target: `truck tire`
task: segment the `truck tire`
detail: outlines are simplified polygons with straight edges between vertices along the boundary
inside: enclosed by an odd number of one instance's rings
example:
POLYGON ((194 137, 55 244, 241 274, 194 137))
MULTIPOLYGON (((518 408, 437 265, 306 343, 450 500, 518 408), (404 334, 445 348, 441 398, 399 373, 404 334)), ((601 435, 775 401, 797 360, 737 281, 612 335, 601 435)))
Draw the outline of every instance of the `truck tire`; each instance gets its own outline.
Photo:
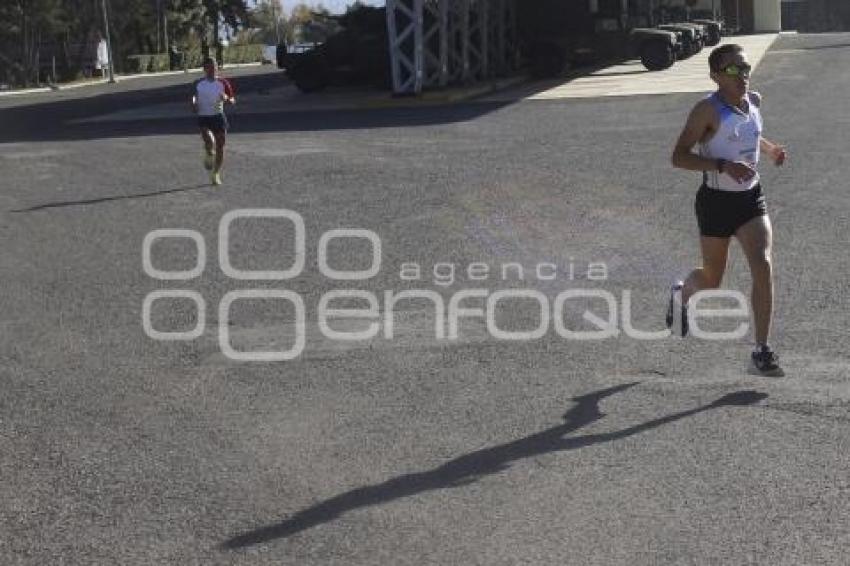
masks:
POLYGON ((326 58, 323 53, 318 53, 313 51, 308 53, 303 57, 299 58, 297 62, 288 72, 289 76, 299 90, 304 93, 309 93, 322 90, 330 85, 331 73, 326 58))
POLYGON ((651 71, 658 71, 666 69, 672 66, 676 60, 676 56, 672 47, 665 42, 653 40, 648 40, 643 43, 640 48, 640 59, 645 68, 651 71))
POLYGON ((705 44, 710 47, 713 47, 717 45, 721 42, 721 35, 719 30, 713 28, 709 30, 708 38, 705 44))
POLYGON ((328 86, 327 80, 320 74, 313 71, 309 71, 298 76, 294 81, 297 88, 303 93, 310 93, 322 90, 328 86))
POLYGON ((694 42, 687 36, 683 36, 682 45, 682 50, 680 54, 681 59, 687 59, 696 53, 695 48, 694 42))
POLYGON ((703 45, 701 41, 698 40, 694 42, 693 46, 694 50, 692 53, 697 54, 701 52, 703 48, 703 45))

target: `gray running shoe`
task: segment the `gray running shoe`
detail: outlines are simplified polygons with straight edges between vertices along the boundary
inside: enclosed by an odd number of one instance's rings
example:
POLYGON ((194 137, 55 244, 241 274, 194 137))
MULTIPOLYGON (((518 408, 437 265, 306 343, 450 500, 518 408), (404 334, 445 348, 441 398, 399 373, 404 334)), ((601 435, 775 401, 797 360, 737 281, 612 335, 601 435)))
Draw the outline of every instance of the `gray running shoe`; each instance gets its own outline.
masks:
POLYGON ((778 363, 779 358, 771 349, 768 345, 763 345, 751 354, 751 362, 749 370, 751 374, 769 377, 783 377, 785 373, 778 363))
MULTIPOLYGON (((669 329, 674 330, 675 314, 674 314, 676 303, 676 295, 679 294, 679 298, 681 301, 681 294, 683 287, 683 281, 678 281, 671 287, 670 296, 666 317, 666 324, 669 329)), ((687 305, 681 305, 680 318, 681 316, 681 336, 683 337, 688 334, 688 328, 687 305)))

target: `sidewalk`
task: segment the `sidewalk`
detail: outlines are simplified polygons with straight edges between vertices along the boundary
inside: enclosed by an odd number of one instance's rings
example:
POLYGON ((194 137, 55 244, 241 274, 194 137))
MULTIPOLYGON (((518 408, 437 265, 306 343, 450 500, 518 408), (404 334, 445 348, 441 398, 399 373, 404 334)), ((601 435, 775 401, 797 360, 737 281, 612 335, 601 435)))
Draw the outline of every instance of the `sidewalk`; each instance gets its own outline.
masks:
MULTIPOLYGON (((487 97, 488 101, 542 100, 607 97, 698 92, 709 92, 716 88, 708 74, 708 57, 714 47, 706 47, 699 53, 676 63, 664 71, 647 71, 637 59, 599 69, 589 74, 583 74, 580 69, 575 75, 557 79, 531 82, 526 85, 487 97)), ((779 35, 777 33, 724 37, 722 43, 736 43, 741 45, 747 53, 754 70, 779 35)))

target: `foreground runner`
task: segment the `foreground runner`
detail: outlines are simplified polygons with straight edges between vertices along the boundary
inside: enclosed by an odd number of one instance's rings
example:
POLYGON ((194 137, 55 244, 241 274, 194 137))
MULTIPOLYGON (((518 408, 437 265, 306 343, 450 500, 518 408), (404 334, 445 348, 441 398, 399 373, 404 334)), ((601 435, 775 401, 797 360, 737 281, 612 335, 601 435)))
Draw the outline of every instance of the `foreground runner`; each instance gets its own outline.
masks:
POLYGON ((742 47, 732 44, 716 48, 709 57, 710 76, 718 86, 717 91, 701 101, 693 108, 673 151, 672 164, 679 168, 703 172, 703 183, 697 194, 695 207, 701 238, 703 265, 691 272, 685 280, 673 286, 667 316, 668 327, 673 325, 675 297, 680 292, 682 335, 687 334, 687 301, 695 292, 719 287, 725 270, 731 236, 737 238, 747 258, 752 276, 752 304, 755 326, 756 347, 751 357, 750 371, 761 375, 780 376, 784 374, 768 342, 773 306, 773 291, 771 258, 772 230, 756 169, 761 150, 779 166, 786 160, 786 149, 762 137, 761 96, 748 90, 751 68, 742 47), (699 154, 691 151, 699 143, 699 154))
POLYGON ((227 127, 228 125, 224 110, 224 103, 235 104, 235 97, 230 83, 226 80, 217 76, 216 61, 212 58, 206 58, 203 63, 204 77, 193 83, 192 98, 193 111, 198 115, 198 123, 204 144, 204 168, 210 171, 211 184, 220 185, 221 181, 220 173, 223 161, 227 127))

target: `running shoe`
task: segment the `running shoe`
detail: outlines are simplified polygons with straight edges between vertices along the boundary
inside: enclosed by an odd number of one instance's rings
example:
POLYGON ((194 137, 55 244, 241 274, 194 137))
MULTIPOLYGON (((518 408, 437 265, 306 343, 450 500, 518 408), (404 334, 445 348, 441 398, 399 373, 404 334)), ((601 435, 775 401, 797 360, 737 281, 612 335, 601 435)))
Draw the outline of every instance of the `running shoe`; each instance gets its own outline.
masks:
POLYGON ((749 370, 751 374, 769 377, 782 377, 785 375, 783 370, 778 363, 779 358, 771 349, 768 345, 760 345, 751 355, 751 362, 749 370))
POLYGON ((210 178, 211 184, 217 186, 222 184, 220 173, 216 172, 211 172, 210 178))
MULTIPOLYGON (((682 281, 678 281, 671 287, 668 307, 666 315, 666 323, 667 327, 673 330, 675 320, 674 315, 676 308, 676 302, 681 303, 681 295, 684 283, 682 281)), ((681 336, 685 337, 688 333, 688 328, 687 305, 681 305, 680 315, 681 331, 681 336)))
POLYGON ((209 171, 213 170, 214 160, 215 158, 214 153, 209 153, 211 152, 204 151, 203 160, 203 164, 205 169, 209 171))

